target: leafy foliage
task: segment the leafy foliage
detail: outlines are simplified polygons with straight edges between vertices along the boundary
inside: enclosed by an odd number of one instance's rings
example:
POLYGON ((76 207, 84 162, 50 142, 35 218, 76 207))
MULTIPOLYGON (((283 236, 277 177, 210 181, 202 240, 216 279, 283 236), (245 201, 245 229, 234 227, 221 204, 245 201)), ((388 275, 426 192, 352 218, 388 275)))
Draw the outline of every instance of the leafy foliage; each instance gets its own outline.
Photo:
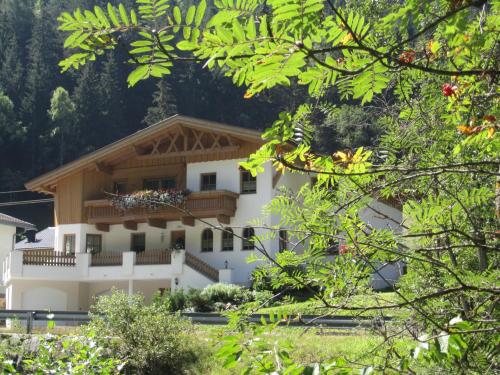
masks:
POLYGON ((129 86, 149 77, 167 75, 174 61, 196 61, 231 78, 235 85, 245 87, 247 100, 277 86, 301 85, 307 87, 310 99, 291 113, 285 111, 263 135, 266 143, 241 165, 255 174, 262 172, 270 161, 280 172, 314 175, 318 182, 312 187, 308 184, 295 191, 285 189, 266 207, 266 214, 279 218, 277 224, 266 228, 270 239, 280 228, 289 228, 298 252, 287 250, 274 255, 256 241, 258 250, 270 264, 273 289, 306 289, 332 313, 340 309, 358 314, 375 311, 382 317, 387 309, 401 309, 409 320, 396 323, 400 330, 380 329, 384 348, 360 365, 337 359, 328 364, 311 366, 290 361, 287 352, 252 339, 261 333, 258 328, 245 325, 242 312, 233 314, 235 327, 250 329, 250 337, 243 331, 226 339, 220 353, 229 368, 239 360, 247 362, 246 373, 349 373, 353 371, 411 373, 431 372, 482 373, 499 366, 497 362, 488 365, 496 344, 491 336, 498 331, 497 288, 499 258, 497 233, 500 208, 498 180, 498 59, 498 29, 500 2, 479 0, 455 1, 384 1, 368 4, 361 1, 340 2, 319 0, 215 1, 212 8, 203 2, 184 11, 165 1, 161 3, 161 18, 154 15, 154 0, 142 0, 137 4, 151 7, 138 16, 137 25, 122 18, 113 26, 106 26, 104 21, 93 21, 101 11, 61 16, 60 27, 71 32, 69 39, 88 31, 88 36, 73 45, 74 53, 61 63, 63 68, 79 65, 116 46, 118 37, 125 33, 131 37, 130 62, 135 66, 129 77, 129 86), (312 139, 322 101, 333 91, 343 100, 377 107, 377 124, 384 130, 376 147, 334 150, 317 150, 312 139), (353 297, 371 292, 371 278, 380 265, 405 263, 409 272, 396 284, 397 302, 380 299, 371 306, 353 305, 353 297), (403 334, 426 346, 426 352, 419 356, 396 343, 403 334), (332 259, 326 252, 333 242, 339 242, 350 251, 332 259), (380 205, 389 201, 402 207, 403 218, 389 214, 380 205), (386 226, 376 226, 366 218, 369 211, 383 219, 386 226), (459 315, 464 322, 453 321, 459 315))
POLYGON ((101 296, 92 308, 91 313, 92 320, 88 328, 99 333, 99 339, 105 342, 110 336, 115 338, 117 355, 127 360, 125 369, 126 373, 140 374, 157 373, 181 373, 190 369, 195 369, 199 360, 204 354, 204 349, 195 339, 195 334, 191 323, 177 315, 173 315, 164 303, 145 305, 143 297, 139 295, 129 296, 122 292, 116 291, 110 296, 101 296))

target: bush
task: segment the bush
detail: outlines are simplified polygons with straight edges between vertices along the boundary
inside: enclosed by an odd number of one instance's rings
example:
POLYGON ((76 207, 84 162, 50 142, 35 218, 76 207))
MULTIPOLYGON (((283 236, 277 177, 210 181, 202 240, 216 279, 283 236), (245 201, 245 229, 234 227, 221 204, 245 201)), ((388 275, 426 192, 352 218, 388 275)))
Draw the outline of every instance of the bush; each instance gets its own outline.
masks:
POLYGON ((110 296, 101 296, 91 310, 91 322, 88 327, 98 333, 100 338, 111 337, 116 337, 116 349, 119 355, 127 360, 125 371, 131 374, 180 374, 191 370, 200 363, 200 357, 205 354, 206 350, 197 339, 192 325, 189 321, 171 313, 169 303, 164 302, 145 305, 143 297, 139 295, 128 296, 125 292, 116 291, 110 296))
POLYGON ((227 284, 217 283, 218 284, 213 284, 206 287, 201 291, 200 296, 213 303, 219 302, 222 303, 229 303, 234 305, 238 305, 252 300, 252 293, 247 289, 243 287, 231 284, 227 284))

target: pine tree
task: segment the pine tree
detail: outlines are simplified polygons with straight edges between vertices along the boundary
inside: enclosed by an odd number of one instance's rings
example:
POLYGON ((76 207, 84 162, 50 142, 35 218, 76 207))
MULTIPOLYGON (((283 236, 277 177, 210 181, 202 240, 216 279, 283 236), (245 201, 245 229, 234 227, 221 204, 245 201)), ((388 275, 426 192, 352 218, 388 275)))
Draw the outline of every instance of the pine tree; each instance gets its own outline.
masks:
POLYGON ((102 109, 106 101, 101 99, 99 88, 99 76, 94 65, 87 65, 82 69, 72 96, 76 107, 77 115, 76 114, 77 127, 80 133, 78 137, 78 142, 71 146, 73 147, 72 154, 80 155, 92 151, 106 143, 106 140, 102 138, 102 134, 103 130, 106 125, 103 121, 102 115, 102 109))
POLYGON ((124 93, 127 88, 124 83, 125 81, 121 75, 117 65, 116 60, 113 54, 109 54, 108 58, 103 65, 99 83, 99 94, 103 100, 102 117, 102 121, 106 124, 104 129, 103 136, 106 144, 125 135, 125 119, 124 112, 125 102, 124 93))
POLYGON ((165 79, 160 79, 157 84, 157 89, 153 95, 153 105, 148 108, 147 113, 143 121, 146 125, 151 125, 162 120, 171 116, 177 114, 177 99, 174 95, 170 83, 165 79))
POLYGON ((53 44, 55 37, 54 29, 49 14, 47 14, 45 7, 41 2, 37 2, 34 8, 35 21, 34 21, 31 39, 29 45, 29 59, 26 77, 25 91, 21 106, 23 122, 28 129, 28 140, 31 153, 31 159, 30 163, 31 175, 35 175, 42 170, 41 158, 39 156, 42 150, 40 148, 40 136, 47 130, 48 124, 48 120, 46 113, 50 101, 51 85, 57 83, 59 77, 57 64, 58 56, 58 49, 53 44))
POLYGON ((66 144, 73 144, 77 136, 75 127, 76 123, 76 107, 70 97, 68 92, 62 87, 58 87, 54 92, 51 99, 51 106, 48 112, 49 117, 54 127, 51 132, 51 134, 57 135, 59 140, 59 163, 60 165, 64 164, 66 157, 66 144))

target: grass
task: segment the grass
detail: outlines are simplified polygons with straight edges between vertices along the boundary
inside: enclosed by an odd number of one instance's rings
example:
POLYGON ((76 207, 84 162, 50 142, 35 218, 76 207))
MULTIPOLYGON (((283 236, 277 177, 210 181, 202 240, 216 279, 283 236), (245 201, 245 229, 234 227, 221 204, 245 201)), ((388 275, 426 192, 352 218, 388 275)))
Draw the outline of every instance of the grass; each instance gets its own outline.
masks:
MULTIPOLYGON (((259 313, 268 314, 272 312, 276 314, 278 313, 290 315, 305 314, 319 315, 328 313, 331 309, 325 307, 323 302, 310 300, 309 301, 285 304, 277 306, 262 308, 257 311, 259 313)), ((362 295, 354 296, 348 305, 352 307, 379 306, 382 306, 395 303, 398 301, 398 297, 396 293, 392 292, 386 292, 382 293, 376 293, 368 295, 362 295)), ((338 309, 334 311, 331 315, 344 316, 360 314, 363 316, 372 316, 377 313, 374 311, 368 311, 364 312, 338 309)), ((400 316, 402 311, 395 309, 385 309, 384 314, 387 316, 400 316)), ((334 301, 328 301, 333 304, 341 302, 333 300, 334 301)))
MULTIPOLYGON (((289 351, 292 359, 298 363, 307 364, 323 362, 328 362, 335 358, 344 357, 350 360, 362 361, 371 356, 370 351, 375 348, 382 342, 382 338, 361 330, 357 331, 347 331, 313 328, 307 330, 303 328, 287 327, 278 327, 271 333, 263 336, 262 340, 268 344, 272 345, 276 344, 280 347, 287 347, 291 348, 289 351)), ((207 341, 208 345, 216 347, 221 337, 227 335, 225 327, 217 326, 207 326, 197 325, 197 332, 200 338, 207 341)), ((213 375, 219 375, 239 374, 243 369, 239 368, 228 370, 222 368, 222 363, 212 358, 213 362, 209 373, 213 375)))

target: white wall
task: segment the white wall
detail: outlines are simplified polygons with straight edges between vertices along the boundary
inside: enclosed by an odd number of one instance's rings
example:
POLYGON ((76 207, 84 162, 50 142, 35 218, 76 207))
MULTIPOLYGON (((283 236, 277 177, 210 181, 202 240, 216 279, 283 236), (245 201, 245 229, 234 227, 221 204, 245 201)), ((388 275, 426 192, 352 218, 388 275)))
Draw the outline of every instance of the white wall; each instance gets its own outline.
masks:
MULTIPOLYGON (((3 261, 9 254, 14 248, 16 229, 16 227, 14 226, 0 224, 0 259, 3 261)), ((1 280, 0 287, 0 294, 5 294, 5 286, 3 286, 3 280, 1 280)))

